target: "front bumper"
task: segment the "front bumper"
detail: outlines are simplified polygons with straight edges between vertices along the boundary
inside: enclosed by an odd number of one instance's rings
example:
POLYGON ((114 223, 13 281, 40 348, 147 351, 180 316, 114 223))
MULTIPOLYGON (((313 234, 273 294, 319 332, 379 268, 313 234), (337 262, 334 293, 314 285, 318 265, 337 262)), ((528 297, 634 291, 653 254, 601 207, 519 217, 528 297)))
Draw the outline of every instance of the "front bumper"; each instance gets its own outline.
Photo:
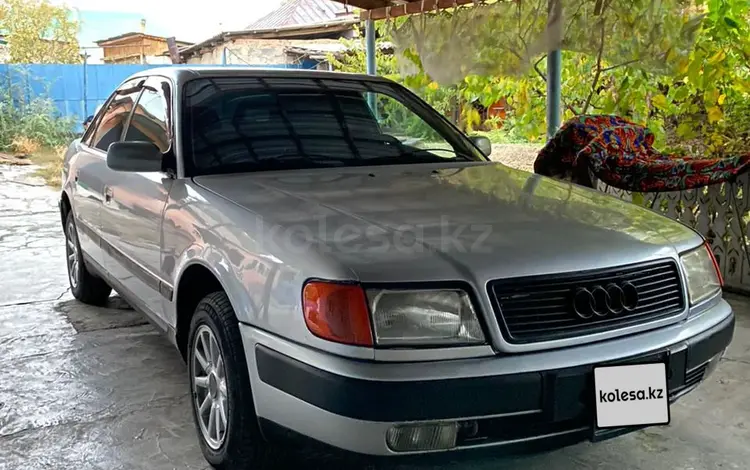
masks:
POLYGON ((491 358, 499 373, 477 376, 477 370, 484 370, 487 359, 452 361, 447 363, 458 375, 448 378, 436 378, 434 370, 439 366, 427 363, 417 364, 424 372, 421 376, 410 367, 400 373, 393 370, 416 365, 372 363, 336 358, 331 362, 316 360, 316 354, 306 350, 292 358, 289 347, 277 347, 267 334, 246 326, 241 327, 249 364, 257 364, 250 371, 257 413, 265 432, 284 430, 351 452, 376 456, 409 455, 393 452, 386 444, 386 433, 397 423, 458 420, 470 424, 471 433, 464 433, 452 451, 503 450, 510 453, 559 447, 586 440, 599 440, 630 432, 633 428, 597 430, 593 426, 593 366, 606 364, 667 360, 669 398, 673 401, 696 387, 705 377, 708 366, 723 353, 733 337, 734 317, 728 304, 722 301, 696 319, 674 326, 691 335, 674 342, 650 348, 642 336, 633 336, 599 344, 543 353, 555 367, 535 368, 539 358, 528 355, 529 368, 523 372, 513 365, 520 356, 491 358), (572 358, 570 350, 588 357, 585 362, 559 367, 559 355, 572 358), (629 350, 627 354, 592 354, 609 344, 617 351, 629 350), (511 364, 509 373, 503 373, 503 363, 511 364), (412 377, 397 378, 411 371, 412 377))

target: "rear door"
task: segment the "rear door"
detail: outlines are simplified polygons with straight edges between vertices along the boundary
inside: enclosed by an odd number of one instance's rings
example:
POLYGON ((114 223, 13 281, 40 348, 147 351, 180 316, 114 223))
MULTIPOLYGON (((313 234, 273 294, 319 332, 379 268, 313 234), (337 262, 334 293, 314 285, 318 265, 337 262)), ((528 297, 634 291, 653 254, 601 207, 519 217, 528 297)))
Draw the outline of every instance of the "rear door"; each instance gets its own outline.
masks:
MULTIPOLYGON (((118 172, 108 168, 104 180, 105 199, 102 213, 103 253, 106 268, 118 284, 128 291, 136 301, 142 302, 141 308, 169 324, 164 317, 163 299, 171 296, 172 286, 161 279, 162 243, 162 217, 173 180, 164 172, 118 172)), ((144 141, 153 143, 165 154, 171 151, 172 134, 169 116, 170 83, 165 79, 150 76, 145 82, 125 130, 123 141, 144 141)))
POLYGON ((73 195, 73 204, 80 246, 89 259, 101 267, 104 263, 100 245, 101 233, 101 215, 105 194, 104 179, 108 171, 106 164, 106 151, 110 143, 118 141, 121 137, 138 93, 132 89, 135 82, 129 82, 120 87, 108 100, 105 107, 101 110, 91 128, 82 141, 73 165, 75 188, 73 195))

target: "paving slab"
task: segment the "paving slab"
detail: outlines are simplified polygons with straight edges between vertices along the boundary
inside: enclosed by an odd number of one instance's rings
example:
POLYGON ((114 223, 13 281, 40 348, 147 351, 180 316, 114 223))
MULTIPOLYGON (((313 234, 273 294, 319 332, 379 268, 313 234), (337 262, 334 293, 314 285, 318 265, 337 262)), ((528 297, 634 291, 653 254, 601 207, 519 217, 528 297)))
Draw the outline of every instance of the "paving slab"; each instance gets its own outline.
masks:
MULTIPOLYGON (((57 194, 30 175, 31 168, 0 166, 0 369, 0 470, 71 469, 138 469, 161 470, 209 468, 201 456, 191 414, 185 364, 167 340, 117 296, 113 296, 106 307, 96 308, 77 303, 69 294, 64 259, 64 241, 56 205, 57 194)), ((447 460, 439 465, 419 468, 525 470, 658 470, 750 469, 750 318, 750 298, 727 295, 737 314, 736 337, 716 372, 703 385, 673 406, 671 426, 651 428, 598 444, 585 443, 545 454, 518 458, 499 458, 479 463, 453 463, 447 460)), ((333 469, 338 466, 308 455, 289 454, 274 468, 333 469)), ((402 470, 416 467, 395 466, 402 470)))

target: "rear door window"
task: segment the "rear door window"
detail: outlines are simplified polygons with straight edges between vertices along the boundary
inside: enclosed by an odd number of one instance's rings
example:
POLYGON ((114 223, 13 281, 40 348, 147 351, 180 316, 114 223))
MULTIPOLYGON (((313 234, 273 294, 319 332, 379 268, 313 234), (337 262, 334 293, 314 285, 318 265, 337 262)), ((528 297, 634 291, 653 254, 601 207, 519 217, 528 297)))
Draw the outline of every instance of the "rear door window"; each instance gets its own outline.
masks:
POLYGON ((140 89, 124 89, 124 92, 117 92, 97 124, 96 130, 91 141, 91 146, 106 152, 110 144, 116 142, 120 141, 128 119, 138 96, 140 89))
POLYGON ((124 141, 135 141, 150 142, 154 144, 164 153, 170 148, 170 134, 168 128, 168 108, 166 99, 159 80, 149 80, 138 101, 128 127, 124 141))

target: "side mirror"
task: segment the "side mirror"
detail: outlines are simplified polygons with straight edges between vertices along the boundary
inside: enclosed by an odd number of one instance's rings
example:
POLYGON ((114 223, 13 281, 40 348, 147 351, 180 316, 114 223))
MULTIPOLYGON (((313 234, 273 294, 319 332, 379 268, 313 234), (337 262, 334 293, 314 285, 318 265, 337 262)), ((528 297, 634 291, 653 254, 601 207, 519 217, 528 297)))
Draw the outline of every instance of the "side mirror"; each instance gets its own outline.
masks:
POLYGON ((470 139, 475 146, 479 149, 484 156, 489 157, 492 152, 492 146, 491 142, 488 137, 482 136, 471 136, 470 139))
POLYGON ((111 170, 126 172, 158 172, 162 170, 162 161, 163 155, 157 146, 150 142, 146 142, 129 141, 127 142, 114 142, 108 147, 107 156, 107 165, 111 170))

